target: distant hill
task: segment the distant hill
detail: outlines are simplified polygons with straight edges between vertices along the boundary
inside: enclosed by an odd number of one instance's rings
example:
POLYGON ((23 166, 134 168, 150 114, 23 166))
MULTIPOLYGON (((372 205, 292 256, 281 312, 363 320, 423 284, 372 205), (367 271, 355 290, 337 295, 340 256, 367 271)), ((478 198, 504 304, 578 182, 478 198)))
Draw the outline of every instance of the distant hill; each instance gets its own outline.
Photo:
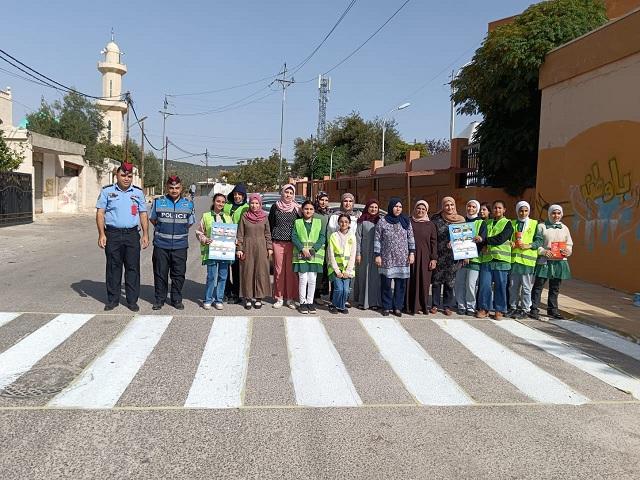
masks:
POLYGON ((203 165, 198 165, 186 162, 172 161, 167 161, 166 169, 167 175, 176 174, 181 178, 183 185, 187 186, 197 182, 204 181, 208 178, 220 178, 225 171, 227 172, 239 168, 235 165, 228 166, 226 165, 211 165, 207 168, 203 165))

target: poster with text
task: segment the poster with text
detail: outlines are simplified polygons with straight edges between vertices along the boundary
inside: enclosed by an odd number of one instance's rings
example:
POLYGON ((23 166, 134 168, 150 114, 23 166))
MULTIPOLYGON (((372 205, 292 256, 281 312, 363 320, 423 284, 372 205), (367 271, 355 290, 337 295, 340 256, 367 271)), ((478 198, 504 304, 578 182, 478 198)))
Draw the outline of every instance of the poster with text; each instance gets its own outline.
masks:
POLYGON ((476 243, 474 243, 474 224, 471 222, 468 223, 454 224, 449 225, 450 242, 455 260, 469 259, 478 257, 478 249, 476 243))
POLYGON ((219 223, 217 222, 212 224, 211 229, 211 244, 209 244, 209 260, 221 260, 234 261, 236 250, 237 225, 235 224, 219 223))

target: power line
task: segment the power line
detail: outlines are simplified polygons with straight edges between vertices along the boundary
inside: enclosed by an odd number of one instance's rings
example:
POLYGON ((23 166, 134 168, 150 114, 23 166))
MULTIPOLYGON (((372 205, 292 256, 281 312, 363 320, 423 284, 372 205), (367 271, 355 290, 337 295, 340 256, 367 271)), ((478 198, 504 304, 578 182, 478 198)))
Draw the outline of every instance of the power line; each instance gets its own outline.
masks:
MULTIPOLYGON (((162 151, 162 149, 154 146, 149 139, 143 128, 142 130, 143 136, 146 141, 153 150, 158 151, 162 151)), ((139 125, 140 125, 140 120, 138 116, 132 101, 131 102, 130 100, 129 105, 130 106, 139 125)))
POLYGON ((240 84, 222 88, 218 89, 196 92, 185 93, 179 94, 167 94, 168 97, 173 97, 194 96, 203 95, 222 92, 240 88, 273 79, 282 74, 279 71, 278 73, 252 81, 240 84))

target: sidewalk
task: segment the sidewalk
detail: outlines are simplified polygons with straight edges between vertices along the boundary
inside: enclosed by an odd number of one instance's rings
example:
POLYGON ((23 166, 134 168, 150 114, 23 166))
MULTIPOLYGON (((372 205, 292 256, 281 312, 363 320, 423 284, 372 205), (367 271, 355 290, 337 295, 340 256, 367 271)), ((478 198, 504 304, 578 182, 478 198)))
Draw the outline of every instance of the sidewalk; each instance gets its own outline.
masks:
MULTIPOLYGON (((633 295, 624 293, 613 289, 573 279, 567 281, 563 281, 560 291, 559 305, 561 310, 566 313, 568 318, 606 328, 636 341, 640 343, 640 307, 633 306, 633 295)), ((546 290, 542 297, 545 301, 548 292, 546 290)))

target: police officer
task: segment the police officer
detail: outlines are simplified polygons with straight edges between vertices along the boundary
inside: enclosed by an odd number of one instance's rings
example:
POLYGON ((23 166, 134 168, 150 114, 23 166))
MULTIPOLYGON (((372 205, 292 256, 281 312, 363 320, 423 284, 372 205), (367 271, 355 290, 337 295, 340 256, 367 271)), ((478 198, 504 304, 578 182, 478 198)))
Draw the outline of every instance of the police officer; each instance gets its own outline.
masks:
POLYGON ((140 288, 140 243, 144 249, 149 245, 147 208, 143 191, 138 187, 132 185, 133 171, 133 163, 121 163, 116 172, 116 183, 103 187, 96 204, 97 211, 96 216, 97 229, 99 234, 98 245, 105 250, 106 260, 106 274, 107 302, 104 308, 105 311, 113 310, 119 303, 121 287, 123 264, 125 272, 125 284, 127 307, 134 312, 139 311, 138 301, 140 288), (139 225, 142 230, 142 239, 139 233, 139 225))
POLYGON ((150 215, 150 221, 154 225, 153 256, 153 263, 155 294, 155 299, 152 310, 160 310, 166 301, 168 288, 168 277, 171 277, 171 303, 177 310, 183 310, 184 306, 182 302, 182 290, 185 279, 187 257, 189 229, 195 221, 194 212, 194 206, 191 200, 182 197, 182 186, 180 178, 174 175, 169 177, 166 184, 168 193, 164 196, 156 199, 153 203, 150 215))

